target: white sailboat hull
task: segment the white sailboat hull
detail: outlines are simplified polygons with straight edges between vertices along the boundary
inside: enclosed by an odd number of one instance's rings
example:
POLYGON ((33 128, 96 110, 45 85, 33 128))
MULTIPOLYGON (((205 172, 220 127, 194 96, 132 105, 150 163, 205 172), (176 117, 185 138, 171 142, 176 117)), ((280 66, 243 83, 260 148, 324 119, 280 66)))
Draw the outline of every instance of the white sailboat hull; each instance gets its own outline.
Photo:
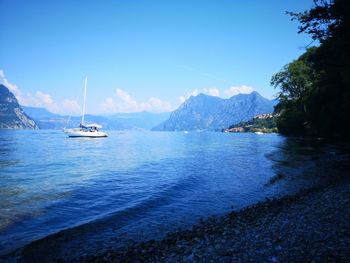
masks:
POLYGON ((70 137, 87 137, 92 138, 107 137, 107 135, 105 132, 97 131, 84 130, 79 128, 75 128, 71 129, 64 129, 64 132, 70 137))
POLYGON ((65 129, 64 127, 63 131, 70 137, 81 137, 94 138, 107 137, 107 134, 104 132, 98 130, 103 127, 102 126, 94 123, 90 124, 86 124, 84 123, 85 113, 86 95, 87 85, 87 77, 85 78, 84 91, 84 95, 83 108, 81 124, 80 124, 79 128, 65 129))

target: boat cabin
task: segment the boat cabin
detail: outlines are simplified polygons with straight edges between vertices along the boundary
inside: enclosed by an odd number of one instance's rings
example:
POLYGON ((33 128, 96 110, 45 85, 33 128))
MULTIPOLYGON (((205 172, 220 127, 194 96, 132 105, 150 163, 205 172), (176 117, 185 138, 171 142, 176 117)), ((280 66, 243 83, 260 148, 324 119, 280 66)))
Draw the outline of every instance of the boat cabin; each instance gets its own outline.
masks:
POLYGON ((102 129, 102 126, 97 124, 80 124, 80 127, 82 131, 95 132, 97 132, 101 127, 102 129))

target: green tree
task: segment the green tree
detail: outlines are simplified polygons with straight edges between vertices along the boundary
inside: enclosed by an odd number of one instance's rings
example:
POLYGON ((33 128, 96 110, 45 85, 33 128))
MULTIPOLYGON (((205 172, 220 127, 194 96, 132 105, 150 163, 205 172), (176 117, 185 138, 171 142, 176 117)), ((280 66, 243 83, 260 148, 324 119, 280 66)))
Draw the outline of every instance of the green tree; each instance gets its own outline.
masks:
POLYGON ((308 101, 314 89, 317 78, 317 73, 314 69, 313 56, 318 48, 313 47, 308 49, 305 53, 296 60, 288 64, 278 73, 272 76, 271 85, 275 87, 279 87, 281 91, 278 94, 279 103, 275 109, 280 115, 277 122, 278 129, 285 134, 305 134, 310 122, 308 118, 309 108, 308 101))
POLYGON ((313 131, 316 135, 349 139, 348 133, 350 126, 348 121, 350 114, 350 15, 350 1, 346 0, 335 0, 331 1, 321 0, 316 0, 314 8, 301 14, 292 14, 293 18, 299 20, 301 24, 299 28, 299 32, 305 32, 312 35, 313 39, 320 41, 320 45, 315 53, 313 65, 319 76, 315 90, 310 97, 309 101, 310 109, 310 119, 313 131))
POLYGON ((350 128, 349 118, 350 114, 350 0, 314 0, 315 7, 302 13, 288 13, 300 22, 299 33, 309 33, 315 41, 319 41, 319 47, 309 49, 299 58, 286 66, 281 72, 273 75, 271 84, 282 89, 279 95, 280 102, 276 108, 281 114, 277 124, 281 132, 303 134, 308 133, 316 136, 335 137, 349 140, 348 132, 350 128))

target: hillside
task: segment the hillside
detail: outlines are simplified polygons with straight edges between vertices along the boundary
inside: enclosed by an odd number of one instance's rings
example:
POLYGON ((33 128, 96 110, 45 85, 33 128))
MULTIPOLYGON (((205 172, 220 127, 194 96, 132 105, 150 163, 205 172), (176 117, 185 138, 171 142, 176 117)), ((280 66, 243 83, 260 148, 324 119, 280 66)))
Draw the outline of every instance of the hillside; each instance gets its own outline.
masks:
MULTIPOLYGON (((144 129, 148 130, 168 118, 169 113, 161 113, 139 112, 134 113, 116 113, 111 115, 107 115, 103 116, 87 114, 85 117, 86 123, 98 123, 102 125, 106 130, 121 130, 140 129, 144 129)), ((61 129, 65 127, 76 127, 80 124, 81 116, 70 116, 72 117, 52 113, 44 108, 30 107, 22 106, 29 116, 33 118, 41 129, 61 129)))
POLYGON ((271 113, 273 112, 276 101, 266 99, 256 92, 253 92, 249 94, 239 94, 228 99, 224 99, 203 94, 191 97, 186 101, 176 110, 172 112, 168 120, 152 129, 156 131, 170 131, 193 130, 198 130, 219 131, 239 122, 248 120, 259 114, 267 113, 271 113))
POLYGON ((222 130, 225 132, 258 132, 269 133, 278 132, 277 125, 277 115, 271 114, 261 114, 256 116, 252 119, 248 121, 239 123, 234 125, 232 125, 227 129, 222 130))
POLYGON ((4 85, 0 84, 0 129, 38 129, 38 127, 34 120, 31 119, 22 109, 13 93, 4 85))

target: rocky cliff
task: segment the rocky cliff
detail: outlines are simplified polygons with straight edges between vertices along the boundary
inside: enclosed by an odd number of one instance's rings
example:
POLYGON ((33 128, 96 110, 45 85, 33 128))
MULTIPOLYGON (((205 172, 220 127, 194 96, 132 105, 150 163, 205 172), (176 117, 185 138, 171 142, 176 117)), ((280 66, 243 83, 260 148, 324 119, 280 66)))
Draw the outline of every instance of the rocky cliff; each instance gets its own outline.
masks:
POLYGON ((38 129, 38 127, 34 120, 27 116, 19 104, 16 98, 9 90, 6 86, 0 84, 0 129, 38 129))

